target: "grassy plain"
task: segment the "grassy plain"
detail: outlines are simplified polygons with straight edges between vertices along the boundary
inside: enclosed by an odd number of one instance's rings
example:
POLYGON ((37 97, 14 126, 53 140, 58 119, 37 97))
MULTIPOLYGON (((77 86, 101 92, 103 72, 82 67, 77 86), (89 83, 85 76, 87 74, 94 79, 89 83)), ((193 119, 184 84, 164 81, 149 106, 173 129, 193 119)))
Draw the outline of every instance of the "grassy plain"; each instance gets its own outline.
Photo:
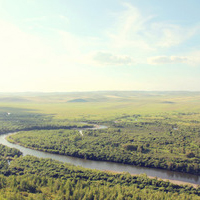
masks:
POLYGON ((17 96, 0 98, 0 106, 2 107, 19 108, 30 109, 34 112, 45 114, 54 114, 55 118, 75 120, 80 120, 84 118, 87 120, 102 120, 106 119, 111 120, 124 115, 131 115, 138 114, 147 115, 149 114, 154 115, 158 115, 163 113, 167 113, 171 115, 178 112, 190 113, 194 112, 195 113, 200 112, 200 92, 104 92, 100 92, 100 94, 97 92, 92 93, 88 92, 89 93, 77 93, 73 94, 69 93, 65 94, 37 94, 33 95, 19 94, 17 96), (76 102, 75 99, 83 99, 87 102, 76 102), (74 99, 74 102, 68 102, 74 99))

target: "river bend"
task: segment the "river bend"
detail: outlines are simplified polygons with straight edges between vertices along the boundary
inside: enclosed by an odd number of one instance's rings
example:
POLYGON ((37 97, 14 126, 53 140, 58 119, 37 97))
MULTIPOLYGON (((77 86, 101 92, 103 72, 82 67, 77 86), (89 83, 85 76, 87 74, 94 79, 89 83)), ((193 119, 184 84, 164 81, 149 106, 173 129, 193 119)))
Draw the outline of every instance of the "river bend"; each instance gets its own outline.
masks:
MULTIPOLYGON (((27 148, 21 146, 17 144, 13 144, 7 141, 5 137, 9 135, 14 133, 6 133, 8 134, 0 135, 0 143, 9 147, 18 149, 22 152, 24 156, 27 155, 32 155, 41 158, 49 158, 57 160, 62 162, 69 163, 73 164, 77 166, 81 166, 86 168, 102 170, 110 171, 123 172, 128 172, 131 174, 143 174, 143 173, 147 174, 147 176, 157 177, 163 179, 167 179, 174 180, 191 183, 200 185, 200 176, 196 175, 189 174, 159 169, 135 166, 117 163, 105 161, 99 161, 87 160, 79 158, 61 155, 44 152, 27 148)), ((106 126, 100 126, 96 128, 102 129, 100 128, 106 128, 106 126)))

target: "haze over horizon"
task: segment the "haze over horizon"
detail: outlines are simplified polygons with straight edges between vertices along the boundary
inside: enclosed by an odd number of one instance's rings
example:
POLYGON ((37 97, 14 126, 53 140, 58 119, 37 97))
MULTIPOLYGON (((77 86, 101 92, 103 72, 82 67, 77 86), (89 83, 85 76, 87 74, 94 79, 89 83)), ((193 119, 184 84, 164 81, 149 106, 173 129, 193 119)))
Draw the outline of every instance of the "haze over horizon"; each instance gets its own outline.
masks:
POLYGON ((144 1, 104 0, 100 1, 94 0, 71 0, 20 0, 16 1, 10 0, 0 0, 0 79, 0 92, 62 92, 123 90, 127 91, 200 91, 200 41, 199 37, 200 31, 200 1, 196 0, 158 1, 144 1))

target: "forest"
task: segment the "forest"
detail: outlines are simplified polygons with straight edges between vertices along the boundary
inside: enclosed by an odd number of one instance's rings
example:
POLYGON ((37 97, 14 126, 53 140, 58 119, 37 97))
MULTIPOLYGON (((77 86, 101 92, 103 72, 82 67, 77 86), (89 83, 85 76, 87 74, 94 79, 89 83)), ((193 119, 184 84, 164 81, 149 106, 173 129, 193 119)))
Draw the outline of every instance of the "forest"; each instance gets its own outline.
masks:
POLYGON ((169 125, 167 126, 146 124, 142 126, 140 123, 136 123, 131 126, 127 124, 123 125, 117 124, 117 128, 111 128, 99 130, 83 130, 81 134, 78 130, 68 130, 64 129, 54 130, 41 130, 20 132, 17 134, 9 136, 9 141, 18 143, 26 147, 57 154, 74 156, 86 159, 108 161, 118 162, 120 163, 151 167, 156 168, 160 168, 196 174, 200 175, 199 143, 198 145, 199 132, 195 133, 187 127, 182 128, 188 133, 184 134, 175 130, 169 125), (162 137, 159 132, 164 126, 167 130, 162 131, 162 137), (153 129, 157 127, 158 131, 153 129), (121 128, 125 126, 126 128, 121 128))
POLYGON ((121 102, 111 101, 108 105, 108 102, 90 103, 68 103, 56 105, 51 103, 53 113, 37 112, 25 111, 15 113, 18 108, 11 115, 2 117, 4 127, 1 128, 2 132, 20 131, 19 133, 9 136, 8 140, 14 143, 18 143, 23 146, 47 152, 93 160, 109 161, 140 166, 165 169, 175 171, 190 173, 200 175, 200 112, 198 112, 198 106, 192 107, 197 104, 196 95, 190 99, 181 97, 182 102, 176 96, 170 99, 167 94, 164 100, 162 96, 150 97, 142 96, 144 100, 139 99, 138 97, 133 99, 133 103, 127 98, 121 102), (108 129, 84 129, 93 127, 95 124, 106 125, 108 129), (141 108, 136 112, 135 110, 141 104, 146 106, 141 108), (60 109, 65 109, 66 113, 60 113, 60 109), (83 130, 80 135, 79 129, 83 130), (188 105, 191 109, 189 112, 188 105), (98 114, 94 113, 95 110, 98 114))
MULTIPOLYGON (((132 165, 163 169, 200 175, 200 114, 199 93, 150 93, 114 92, 109 94, 105 92, 98 95, 91 93, 85 93, 42 96, 20 96, 21 99, 28 99, 28 102, 0 102, 0 134, 18 132, 7 137, 10 142, 19 144, 26 147, 56 154, 67 155, 85 159, 115 162, 132 165), (98 125, 104 125, 108 128, 96 129, 98 125), (86 101, 75 101, 80 98, 86 101)), ((14 195, 18 199, 199 199, 199 188, 196 189, 190 186, 179 186, 156 179, 149 179, 146 175, 132 176, 128 173, 118 174, 109 173, 86 169, 46 159, 41 159, 30 156, 22 157, 19 151, 1 146, 1 186, 0 199, 14 199, 14 195)))
POLYGON ((0 144, 0 159, 1 163, 0 168, 0 199, 7 199, 11 200, 16 199, 63 199, 61 200, 70 199, 78 200, 76 199, 120 199, 118 200, 127 199, 172 199, 199 199, 200 192, 200 188, 194 188, 191 186, 180 186, 167 182, 161 181, 156 178, 152 179, 148 178, 145 174, 138 176, 132 176, 128 173, 119 174, 86 169, 81 167, 77 167, 70 164, 66 164, 50 159, 41 159, 31 156, 21 156, 19 150, 8 148, 0 144), (10 156, 13 158, 10 164, 6 163, 10 156))

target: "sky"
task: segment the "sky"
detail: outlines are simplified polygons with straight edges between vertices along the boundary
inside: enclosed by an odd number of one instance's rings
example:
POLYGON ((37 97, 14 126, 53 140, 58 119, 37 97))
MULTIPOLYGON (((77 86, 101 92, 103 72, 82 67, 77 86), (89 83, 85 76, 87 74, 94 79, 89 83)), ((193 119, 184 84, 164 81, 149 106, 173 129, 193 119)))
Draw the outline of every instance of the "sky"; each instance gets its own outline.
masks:
POLYGON ((0 0, 0 92, 61 92, 115 90, 170 91, 200 91, 200 9, 200 0, 162 0, 128 0, 37 0, 0 0))

